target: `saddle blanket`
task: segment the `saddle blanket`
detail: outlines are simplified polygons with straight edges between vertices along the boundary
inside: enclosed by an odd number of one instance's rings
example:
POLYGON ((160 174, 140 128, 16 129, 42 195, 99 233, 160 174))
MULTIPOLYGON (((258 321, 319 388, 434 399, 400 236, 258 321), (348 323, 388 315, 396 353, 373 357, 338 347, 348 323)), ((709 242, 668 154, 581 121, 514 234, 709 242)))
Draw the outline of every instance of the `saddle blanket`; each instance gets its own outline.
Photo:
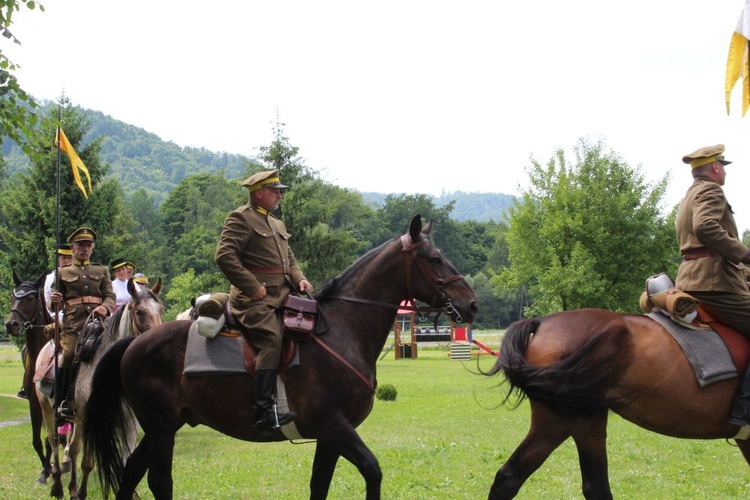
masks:
POLYGON ((197 322, 191 325, 188 336, 183 374, 187 376, 196 375, 215 375, 243 373, 247 374, 243 357, 243 345, 245 341, 241 336, 233 337, 221 335, 208 339, 197 332, 197 322))
POLYGON ((682 327, 660 312, 651 312, 646 315, 664 327, 681 347, 692 367, 700 387, 703 387, 712 383, 732 378, 739 376, 730 352, 723 340, 714 330, 695 330, 682 327))
MULTIPOLYGON (((183 371, 184 376, 198 376, 232 374, 248 374, 243 357, 243 346, 245 342, 242 336, 236 337, 221 335, 208 339, 197 332, 197 324, 195 321, 189 329, 185 356, 185 363, 183 371)), ((285 413, 290 411, 285 385, 281 376, 277 376, 276 390, 278 412, 285 413)), ((293 421, 281 427, 281 431, 287 439, 294 440, 303 438, 293 421)), ((295 352, 294 358, 288 367, 299 365, 299 353, 295 352)))

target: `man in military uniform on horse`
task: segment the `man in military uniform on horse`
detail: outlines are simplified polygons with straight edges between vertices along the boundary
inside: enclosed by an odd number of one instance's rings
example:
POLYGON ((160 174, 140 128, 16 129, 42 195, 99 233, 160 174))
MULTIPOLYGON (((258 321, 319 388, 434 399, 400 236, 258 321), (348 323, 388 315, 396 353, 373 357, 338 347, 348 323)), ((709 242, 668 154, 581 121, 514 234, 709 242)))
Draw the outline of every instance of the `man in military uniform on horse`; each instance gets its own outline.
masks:
MULTIPOLYGON (((296 416, 294 411, 278 415, 274 403, 274 393, 276 382, 276 369, 280 361, 283 343, 281 318, 278 311, 287 296, 294 291, 311 292, 313 287, 306 279, 297 262, 289 245, 290 236, 283 222, 270 213, 277 208, 282 197, 281 189, 288 187, 281 184, 278 169, 256 173, 241 183, 249 189, 249 202, 230 213, 225 220, 216 252, 216 263, 231 283, 230 300, 231 312, 236 316, 246 340, 259 350, 253 384, 255 426, 261 429, 272 429, 291 422, 296 416)), ((201 309, 202 313, 208 309, 205 304, 201 309)), ((218 311, 223 311, 221 305, 217 304, 218 311)))
POLYGON ((58 419, 72 421, 74 417, 73 407, 70 400, 71 370, 79 334, 91 315, 106 317, 114 310, 115 298, 107 266, 93 263, 89 260, 93 252, 97 235, 91 228, 81 227, 70 234, 69 241, 73 254, 72 263, 59 269, 58 288, 52 292, 50 299, 53 308, 64 309, 64 315, 60 337, 60 346, 63 352, 62 360, 56 375, 56 399, 59 403, 58 419))

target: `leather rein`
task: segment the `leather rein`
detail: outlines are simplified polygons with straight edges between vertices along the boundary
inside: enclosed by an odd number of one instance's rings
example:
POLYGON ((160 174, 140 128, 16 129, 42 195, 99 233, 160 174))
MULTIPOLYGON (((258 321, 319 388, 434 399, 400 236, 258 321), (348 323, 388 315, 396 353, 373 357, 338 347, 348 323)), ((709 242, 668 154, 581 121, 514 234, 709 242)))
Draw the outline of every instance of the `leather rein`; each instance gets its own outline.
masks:
MULTIPOLYGON (((447 278, 440 278, 434 272, 423 260, 415 260, 417 248, 426 243, 426 238, 414 244, 408 234, 403 234, 400 239, 402 246, 402 252, 405 256, 405 269, 407 288, 407 297, 413 297, 411 282, 411 263, 416 262, 418 268, 427 279, 431 286, 445 302, 446 306, 441 308, 435 307, 435 302, 429 307, 420 307, 412 304, 398 305, 355 297, 341 296, 332 296, 328 299, 358 303, 397 310, 402 309, 419 312, 444 312, 456 315, 456 321, 461 322, 462 318, 451 302, 449 297, 444 293, 443 288, 452 282, 465 279, 461 274, 454 275, 447 278)), ((310 336, 315 341, 336 359, 352 371, 365 385, 371 393, 375 393, 375 388, 368 378, 363 375, 360 371, 324 342, 313 331, 310 336)))

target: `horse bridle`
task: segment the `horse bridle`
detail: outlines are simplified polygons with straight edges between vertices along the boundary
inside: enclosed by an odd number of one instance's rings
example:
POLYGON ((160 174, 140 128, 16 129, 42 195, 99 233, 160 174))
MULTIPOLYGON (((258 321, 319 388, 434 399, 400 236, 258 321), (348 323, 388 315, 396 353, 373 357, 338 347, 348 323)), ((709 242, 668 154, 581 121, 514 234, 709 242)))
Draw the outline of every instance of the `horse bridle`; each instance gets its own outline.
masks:
POLYGON ((418 312, 445 312, 451 315, 455 314, 455 320, 461 324, 463 318, 453 305, 450 299, 444 292, 445 286, 456 281, 464 279, 463 275, 458 274, 445 278, 440 278, 423 260, 415 260, 417 249, 429 240, 423 239, 415 243, 411 241, 410 234, 405 234, 400 237, 402 252, 405 256, 405 271, 408 297, 412 297, 411 263, 415 261, 418 268, 425 277, 433 289, 446 304, 444 307, 436 307, 434 302, 428 307, 422 307, 411 304, 398 305, 354 297, 340 296, 330 296, 328 299, 360 303, 398 310, 403 309, 418 312))
MULTIPOLYGON (((14 297, 18 300, 25 298, 32 294, 36 297, 35 306, 33 313, 32 318, 36 316, 42 307, 39 300, 39 291, 32 287, 26 285, 24 290, 19 290, 23 287, 19 287, 13 290, 14 297)), ((19 332, 19 336, 23 334, 27 329, 40 328, 46 326, 46 324, 33 324, 30 318, 25 315, 22 311, 15 307, 11 307, 10 313, 14 313, 21 317, 23 323, 19 332)))
MULTIPOLYGON (((450 314, 455 313, 457 323, 462 322, 462 318, 443 290, 445 286, 456 281, 464 279, 462 275, 458 274, 445 278, 438 277, 431 268, 421 260, 416 260, 417 267, 428 280, 431 286, 445 302, 446 306, 442 308, 436 308, 434 303, 428 308, 421 307, 410 304, 398 305, 354 297, 340 296, 330 296, 329 299, 359 303, 398 310, 403 309, 419 312, 446 312, 450 314)), ((402 251, 405 256, 405 270, 407 286, 407 296, 413 298, 411 282, 411 264, 415 259, 417 249, 426 242, 426 238, 414 244, 411 240, 410 235, 405 234, 400 237, 402 251)), ((313 331, 310 337, 354 373, 365 385, 371 393, 376 392, 373 384, 355 367, 319 338, 313 331)))
POLYGON ((444 308, 435 308, 435 303, 431 304, 430 308, 421 308, 411 305, 397 307, 400 309, 407 309, 419 312, 423 312, 444 311, 450 315, 455 314, 455 318, 458 323, 462 323, 462 317, 453 305, 450 299, 444 292, 444 287, 453 282, 464 279, 463 275, 459 274, 454 275, 447 278, 441 278, 435 274, 433 270, 422 260, 415 260, 416 253, 416 249, 424 244, 427 240, 426 238, 416 243, 412 242, 409 234, 403 234, 400 239, 402 246, 402 250, 405 254, 405 269, 408 297, 413 297, 411 285, 411 261, 416 262, 418 268, 426 278, 431 287, 437 292, 446 304, 444 308))

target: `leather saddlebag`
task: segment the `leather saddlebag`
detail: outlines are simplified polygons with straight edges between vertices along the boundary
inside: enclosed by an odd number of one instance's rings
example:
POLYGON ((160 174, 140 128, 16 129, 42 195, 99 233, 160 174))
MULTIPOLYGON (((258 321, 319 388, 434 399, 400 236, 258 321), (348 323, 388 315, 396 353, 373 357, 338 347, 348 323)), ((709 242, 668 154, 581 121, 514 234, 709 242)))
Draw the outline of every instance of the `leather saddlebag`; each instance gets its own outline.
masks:
POLYGON ((290 294, 286 299, 282 307, 282 314, 284 334, 297 340, 307 340, 315 329, 317 317, 317 302, 311 298, 309 299, 295 295, 290 294))

